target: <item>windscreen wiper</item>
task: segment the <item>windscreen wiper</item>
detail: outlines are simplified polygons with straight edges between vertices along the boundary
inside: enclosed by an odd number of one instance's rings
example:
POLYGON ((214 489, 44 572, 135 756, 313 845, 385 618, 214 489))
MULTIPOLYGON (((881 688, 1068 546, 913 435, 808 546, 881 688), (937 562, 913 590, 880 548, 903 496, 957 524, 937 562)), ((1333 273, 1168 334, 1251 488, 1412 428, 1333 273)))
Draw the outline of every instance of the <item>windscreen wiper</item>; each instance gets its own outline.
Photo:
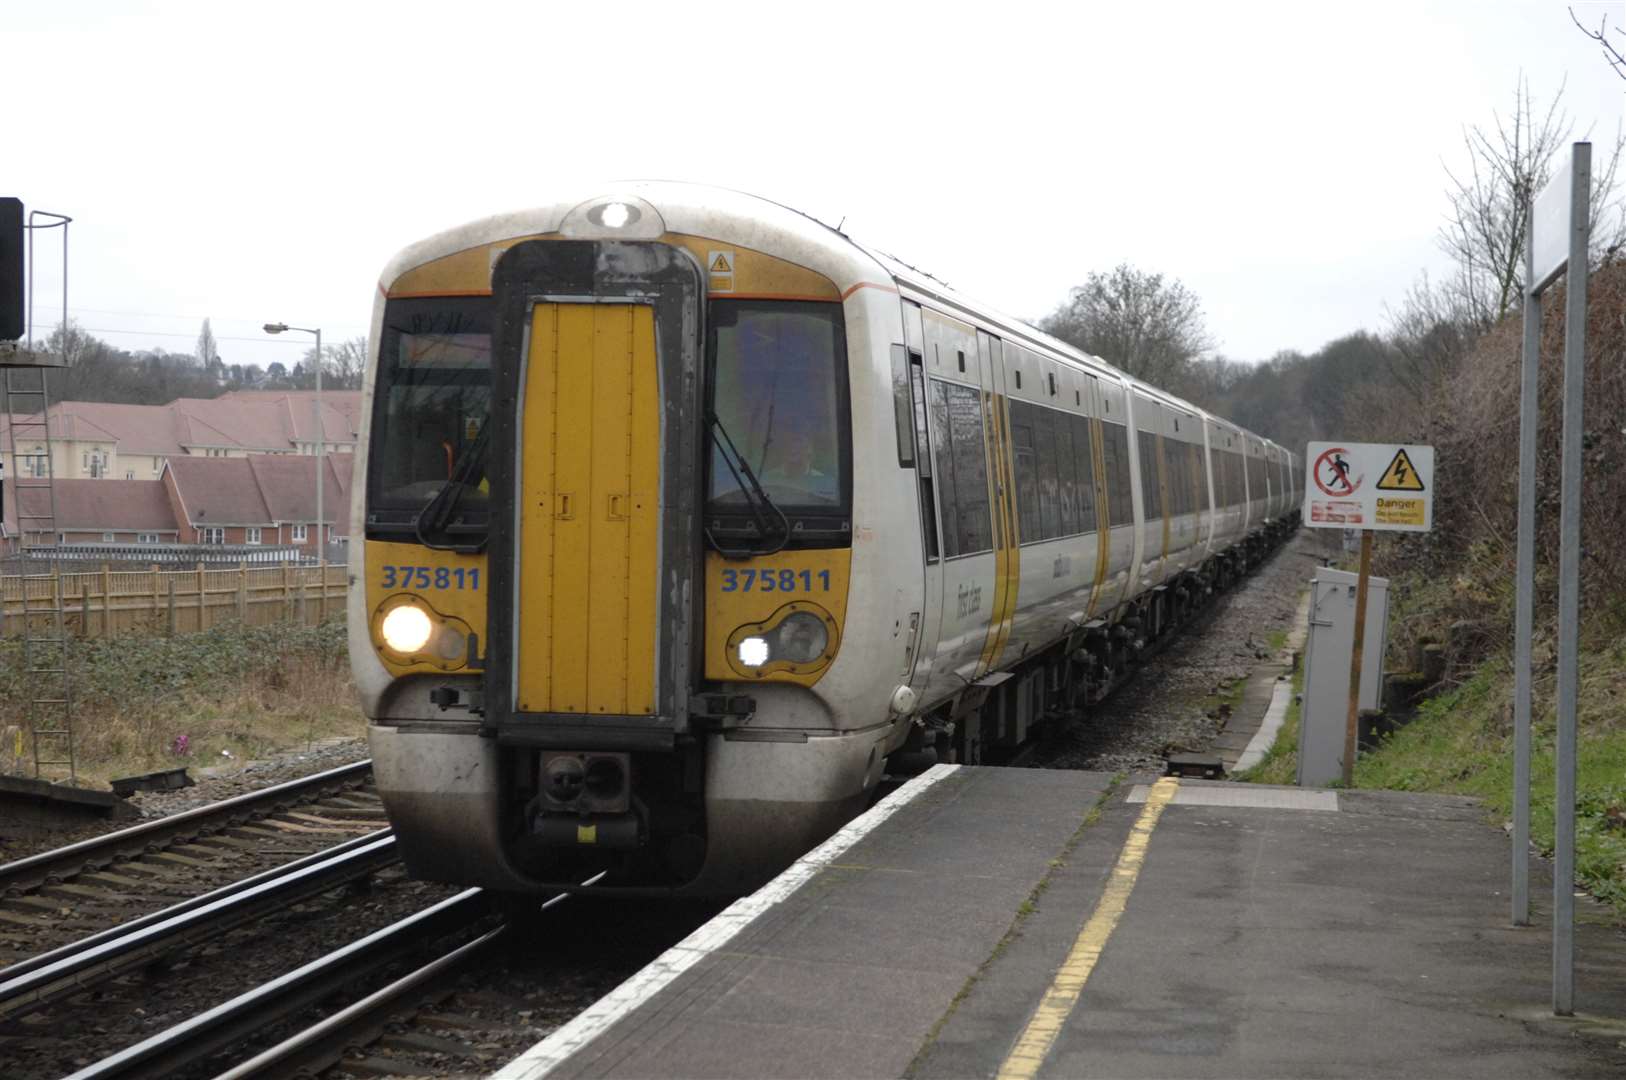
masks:
POLYGON ((432 549, 453 551, 461 553, 478 553, 485 548, 488 533, 483 532, 465 541, 436 542, 430 539, 430 535, 450 536, 447 530, 458 505, 476 470, 484 461, 489 440, 488 435, 492 425, 489 416, 474 441, 467 446, 454 464, 447 480, 414 519, 414 528, 418 542, 432 549))
POLYGON ((719 450, 748 506, 759 533, 764 536, 772 536, 776 530, 779 539, 769 548, 729 548, 719 541, 708 526, 704 531, 713 548, 727 558, 741 558, 774 554, 783 549, 789 538, 791 530, 788 520, 770 498, 745 459, 739 452, 715 413, 708 413, 707 418, 713 441, 719 450), (778 519, 776 528, 770 513, 778 519))

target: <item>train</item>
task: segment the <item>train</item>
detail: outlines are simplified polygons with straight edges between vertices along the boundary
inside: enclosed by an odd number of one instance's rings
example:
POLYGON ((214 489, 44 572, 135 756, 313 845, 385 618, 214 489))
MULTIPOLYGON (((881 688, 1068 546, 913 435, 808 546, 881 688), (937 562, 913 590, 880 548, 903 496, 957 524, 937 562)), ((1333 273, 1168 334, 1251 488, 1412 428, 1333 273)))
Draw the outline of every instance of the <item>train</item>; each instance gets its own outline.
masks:
POLYGON ((943 762, 990 763, 1102 698, 1145 654, 1298 526, 1303 461, 1283 448, 964 296, 927 274, 786 206, 740 192, 687 183, 631 182, 453 228, 405 248, 381 273, 373 314, 352 514, 366 533, 350 550, 349 647, 380 791, 409 873, 519 895, 563 890, 708 896, 748 893, 865 808, 883 779, 943 762))

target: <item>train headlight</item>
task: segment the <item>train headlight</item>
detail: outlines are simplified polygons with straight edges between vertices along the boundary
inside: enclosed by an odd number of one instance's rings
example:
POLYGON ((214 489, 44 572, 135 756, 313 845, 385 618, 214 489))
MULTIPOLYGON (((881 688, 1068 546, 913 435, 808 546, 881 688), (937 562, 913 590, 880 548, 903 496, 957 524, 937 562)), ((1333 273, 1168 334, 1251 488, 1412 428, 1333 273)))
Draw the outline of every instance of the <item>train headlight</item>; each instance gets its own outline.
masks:
POLYGON ((735 672, 743 676, 757 678, 777 672, 808 676, 826 666, 833 657, 838 631, 835 621, 822 607, 809 602, 797 601, 780 608, 764 621, 738 627, 729 635, 726 645, 728 662, 735 672))
POLYGON ((437 611, 429 602, 416 595, 401 593, 388 598, 374 613, 371 622, 374 643, 384 657, 397 665, 427 664, 448 671, 466 667, 470 662, 473 642, 471 628, 463 619, 437 611))
POLYGON ((385 644, 393 651, 404 654, 416 653, 427 645, 434 629, 432 620, 424 609, 412 603, 406 603, 395 607, 384 616, 380 626, 380 634, 385 644))
POLYGON ((775 658, 789 661, 796 664, 812 663, 824 654, 828 645, 829 635, 824 622, 814 614, 805 611, 791 614, 779 626, 775 634, 776 639, 772 652, 775 658))
POLYGON ((740 662, 743 666, 753 668, 760 667, 768 662, 771 654, 769 644, 764 638, 757 636, 749 636, 738 642, 737 653, 740 662))

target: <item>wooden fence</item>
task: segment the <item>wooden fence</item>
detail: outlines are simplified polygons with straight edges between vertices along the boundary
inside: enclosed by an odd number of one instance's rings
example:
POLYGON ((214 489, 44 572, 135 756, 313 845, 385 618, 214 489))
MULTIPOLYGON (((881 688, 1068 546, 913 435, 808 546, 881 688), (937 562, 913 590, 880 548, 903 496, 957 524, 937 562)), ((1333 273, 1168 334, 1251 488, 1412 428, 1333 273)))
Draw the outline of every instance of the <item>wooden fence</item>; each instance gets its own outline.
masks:
POLYGON ((246 563, 230 569, 164 570, 89 570, 37 576, 0 575, 0 635, 21 635, 26 590, 28 608, 50 607, 60 588, 67 631, 82 637, 113 637, 138 633, 192 633, 230 622, 259 626, 284 621, 317 624, 330 616, 344 616, 348 568, 340 564, 252 566, 246 563))

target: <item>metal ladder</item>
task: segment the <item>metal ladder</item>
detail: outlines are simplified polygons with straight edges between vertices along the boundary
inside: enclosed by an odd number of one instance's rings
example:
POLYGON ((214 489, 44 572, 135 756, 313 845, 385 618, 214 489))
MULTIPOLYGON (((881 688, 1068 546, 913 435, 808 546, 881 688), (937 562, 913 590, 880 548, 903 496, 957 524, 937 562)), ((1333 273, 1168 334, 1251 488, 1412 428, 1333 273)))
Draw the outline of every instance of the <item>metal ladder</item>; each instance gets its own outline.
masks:
POLYGON ((77 781, 72 716, 73 686, 70 649, 66 627, 53 480, 54 467, 46 371, 42 368, 9 368, 4 371, 4 407, 9 420, 9 450, 14 474, 11 479, 16 517, 22 599, 21 624, 23 652, 24 691, 29 697, 26 721, 31 734, 35 778, 77 781), (43 558, 46 573, 30 573, 30 567, 43 558))

